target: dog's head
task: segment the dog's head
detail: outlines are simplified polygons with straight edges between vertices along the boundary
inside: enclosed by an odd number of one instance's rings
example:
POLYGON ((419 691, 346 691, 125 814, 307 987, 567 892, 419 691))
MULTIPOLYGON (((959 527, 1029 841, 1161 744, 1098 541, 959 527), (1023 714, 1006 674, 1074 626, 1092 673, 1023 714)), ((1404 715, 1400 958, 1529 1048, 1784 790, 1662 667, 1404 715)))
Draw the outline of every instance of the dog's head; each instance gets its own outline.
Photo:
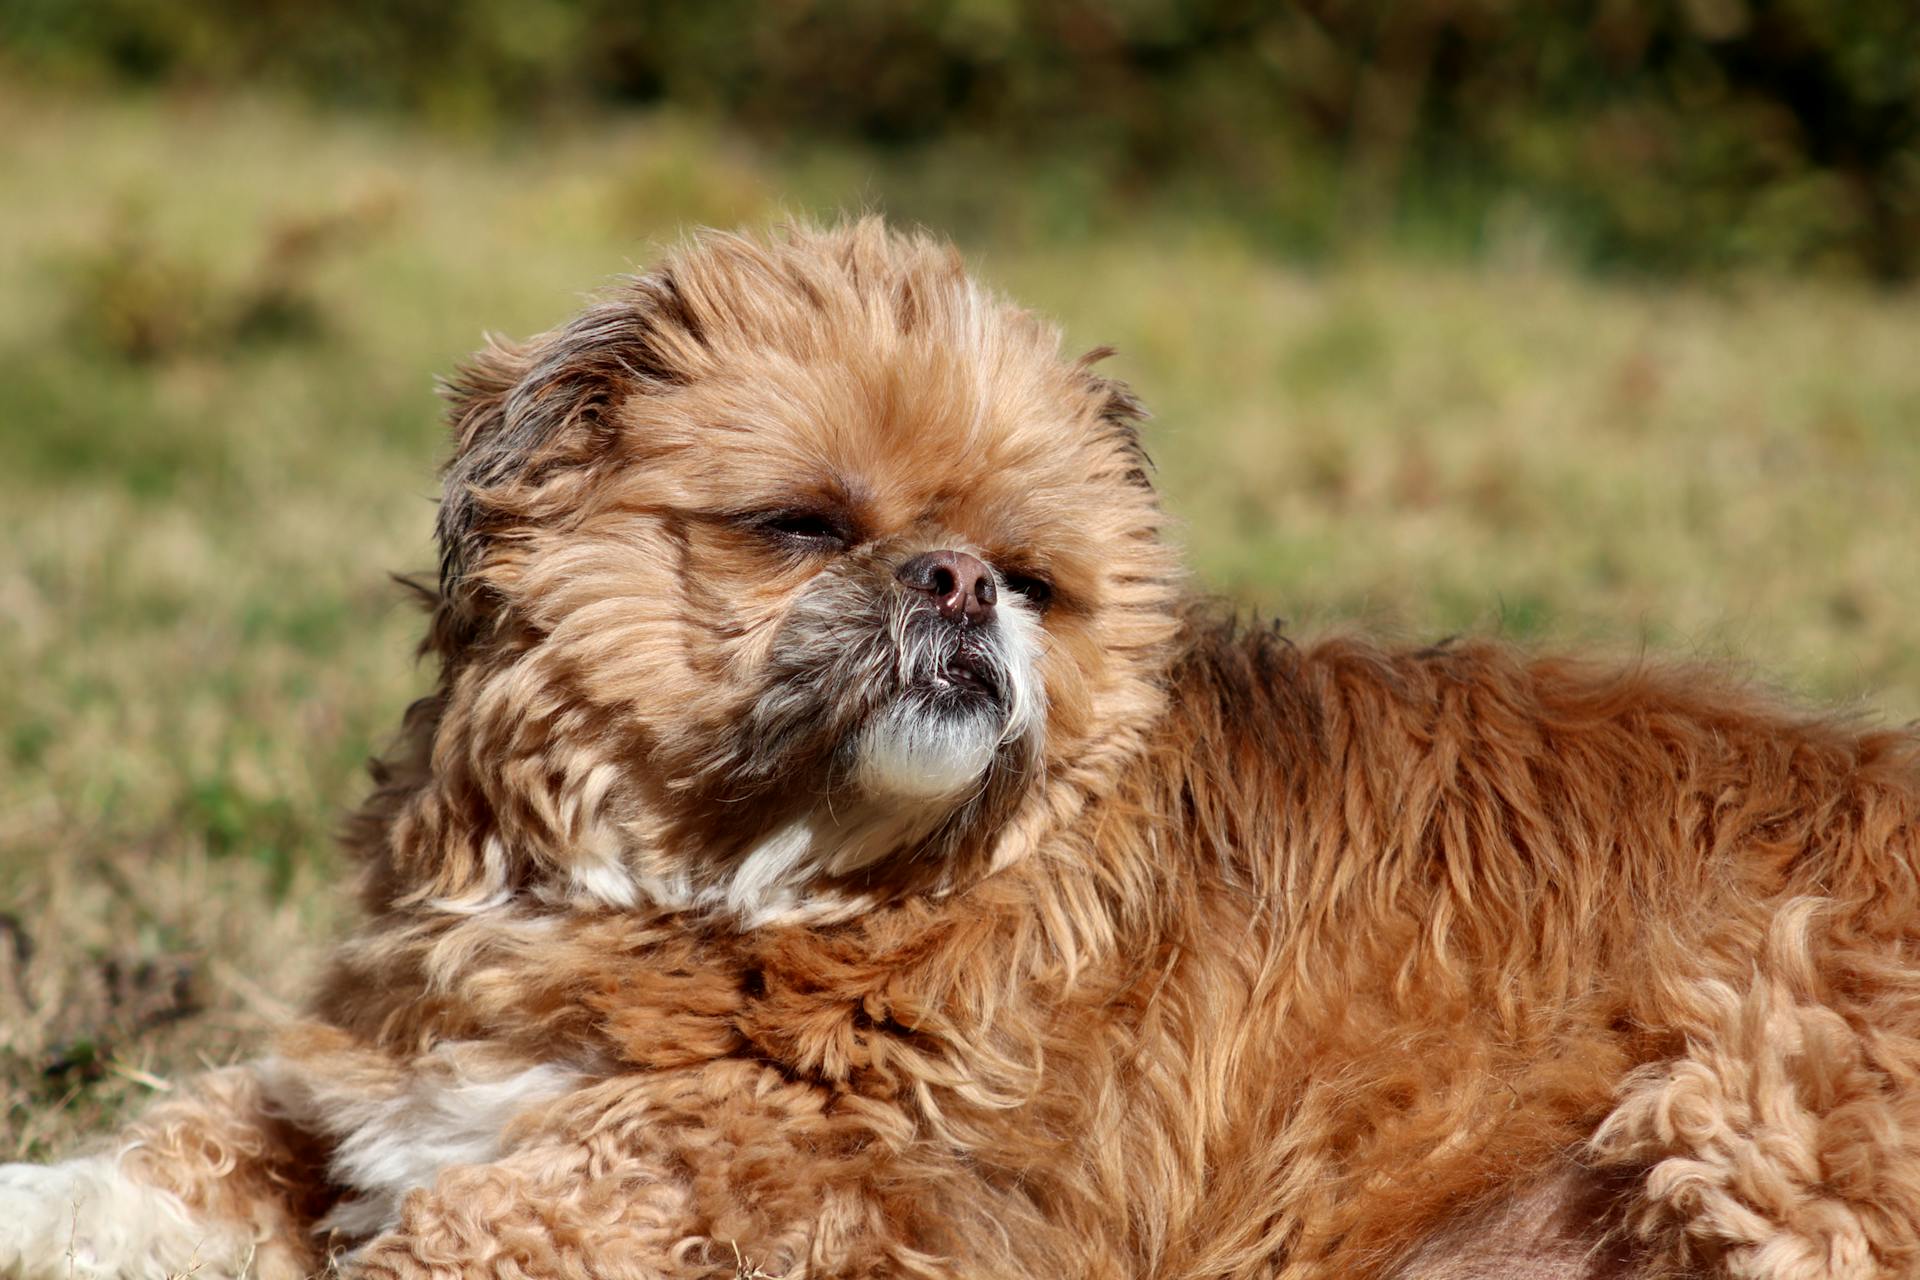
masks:
POLYGON ((431 755, 436 830, 457 828, 466 848, 423 878, 442 892, 525 890, 599 903, 721 909, 749 921, 841 909, 889 892, 951 885, 1008 860, 1101 787, 1157 712, 1174 578, 1127 391, 1061 356, 1055 331, 970 281, 951 250, 868 221, 828 232, 795 230, 769 242, 706 236, 550 335, 485 350, 450 387, 457 442, 440 514, 441 600, 432 639, 447 668, 431 755))

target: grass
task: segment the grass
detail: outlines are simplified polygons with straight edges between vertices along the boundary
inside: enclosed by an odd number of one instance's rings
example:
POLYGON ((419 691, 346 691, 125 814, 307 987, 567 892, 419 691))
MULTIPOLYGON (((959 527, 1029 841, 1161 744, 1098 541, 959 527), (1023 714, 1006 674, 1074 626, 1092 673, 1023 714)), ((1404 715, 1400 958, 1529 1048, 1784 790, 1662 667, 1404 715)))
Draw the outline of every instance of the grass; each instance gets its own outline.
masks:
MULTIPOLYGON (((178 1072, 245 1054, 308 983, 324 941, 349 915, 329 832, 363 785, 359 768, 427 677, 410 660, 418 620, 384 573, 430 565, 431 496, 442 444, 431 380, 491 329, 520 334, 558 323, 592 287, 693 223, 764 223, 787 211, 876 204, 939 213, 939 189, 844 153, 768 156, 700 122, 670 117, 607 121, 517 140, 447 138, 236 99, 95 101, 8 89, 0 97, 0 403, 0 1158, 43 1157, 107 1127, 178 1072)), ((1913 504, 1920 482, 1920 324, 1915 299, 1787 280, 1651 288, 1585 280, 1520 255, 1473 268, 1352 254, 1309 272, 1264 258, 1203 218, 1083 235, 1049 190, 1006 189, 1006 213, 964 244, 986 277, 1062 320, 1076 346, 1118 345, 1112 364, 1157 410, 1149 441, 1200 578, 1306 627, 1353 620, 1410 635, 1497 630, 1528 641, 1740 661, 1800 696, 1920 715, 1920 569, 1913 504)))

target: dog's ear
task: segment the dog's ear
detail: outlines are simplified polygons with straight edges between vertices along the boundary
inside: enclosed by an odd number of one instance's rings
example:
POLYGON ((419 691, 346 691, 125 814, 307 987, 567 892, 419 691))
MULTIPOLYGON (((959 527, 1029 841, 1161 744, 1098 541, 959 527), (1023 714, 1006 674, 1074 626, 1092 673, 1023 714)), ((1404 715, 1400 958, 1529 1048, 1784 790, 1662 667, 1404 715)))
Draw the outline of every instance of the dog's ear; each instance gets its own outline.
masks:
POLYGON ((1141 440, 1139 427, 1150 415, 1143 403, 1125 382, 1093 373, 1092 366, 1114 354, 1114 347, 1100 346, 1088 351, 1075 364, 1096 401, 1098 416, 1109 437, 1119 444, 1131 463, 1125 478, 1131 483, 1150 490, 1153 463, 1141 440))
POLYGON ((606 416, 624 397, 684 384, 704 343, 701 323, 670 277, 662 275, 633 280, 562 328, 518 344, 493 338, 443 385, 455 451, 446 468, 436 530, 440 554, 440 617, 435 628, 448 641, 469 633, 481 612, 471 580, 489 542, 505 530, 561 514, 574 502, 596 459, 603 456, 613 428, 606 416))

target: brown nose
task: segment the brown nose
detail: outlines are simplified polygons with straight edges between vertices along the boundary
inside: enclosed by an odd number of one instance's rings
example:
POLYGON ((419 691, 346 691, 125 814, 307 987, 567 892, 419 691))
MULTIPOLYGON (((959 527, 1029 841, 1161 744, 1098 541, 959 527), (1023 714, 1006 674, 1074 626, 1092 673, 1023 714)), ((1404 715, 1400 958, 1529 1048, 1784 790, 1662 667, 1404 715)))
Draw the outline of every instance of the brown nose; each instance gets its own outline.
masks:
POLYGON ((997 590, 992 572, 986 564, 972 555, 952 550, 940 550, 915 555, 899 566, 895 576, 904 586, 927 595, 943 617, 955 623, 981 625, 993 620, 997 590))

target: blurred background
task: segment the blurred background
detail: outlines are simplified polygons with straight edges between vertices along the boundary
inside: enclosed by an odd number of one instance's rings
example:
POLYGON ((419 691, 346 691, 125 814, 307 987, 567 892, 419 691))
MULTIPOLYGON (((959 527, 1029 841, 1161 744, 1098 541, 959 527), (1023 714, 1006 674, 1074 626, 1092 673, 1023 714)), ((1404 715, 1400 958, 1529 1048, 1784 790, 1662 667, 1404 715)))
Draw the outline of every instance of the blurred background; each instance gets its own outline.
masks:
POLYGON ((1266 5, 1245 0, 791 0, 665 4, 601 1, 0 0, 0 1103, 0 1159, 46 1154, 165 1087, 168 1074, 258 1048, 260 1027, 298 999, 324 939, 348 914, 330 834, 364 784, 362 765, 430 677, 410 659, 420 622, 385 573, 424 568, 442 440, 433 381, 491 330, 521 335, 561 322, 614 273, 639 268, 687 228, 875 210, 952 235, 986 279, 1062 321, 1074 346, 1117 345, 1108 367, 1144 394, 1160 481, 1201 580, 1302 630, 1359 624, 1418 640, 1457 631, 1736 664, 1789 693, 1901 720, 1920 713, 1920 296, 1920 11, 1908 0, 1419 0, 1266 5))

